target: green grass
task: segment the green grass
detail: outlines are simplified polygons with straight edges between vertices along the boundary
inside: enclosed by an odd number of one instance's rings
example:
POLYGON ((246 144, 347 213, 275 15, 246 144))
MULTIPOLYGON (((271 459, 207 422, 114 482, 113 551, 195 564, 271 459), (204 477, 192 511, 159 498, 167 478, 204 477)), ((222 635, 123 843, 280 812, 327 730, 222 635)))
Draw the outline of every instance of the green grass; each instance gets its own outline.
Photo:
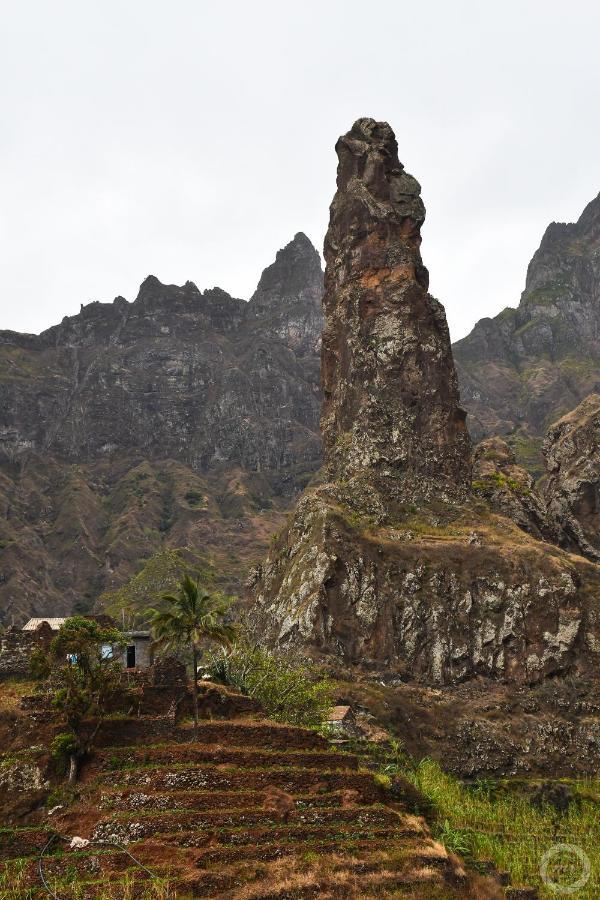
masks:
MULTIPOLYGON (((572 895, 579 900, 592 900, 600 895, 600 779, 564 780, 574 796, 568 810, 562 814, 549 805, 538 807, 532 803, 531 793, 536 784, 533 780, 483 778, 468 784, 445 772, 437 762, 427 758, 418 763, 404 749, 400 742, 390 739, 387 748, 361 740, 349 741, 348 748, 367 759, 370 767, 384 777, 379 783, 389 790, 391 799, 400 799, 415 813, 425 816, 434 837, 450 851, 462 855, 472 868, 484 872, 490 860, 499 871, 507 871, 514 886, 530 886, 538 888, 541 898, 559 896, 544 884, 540 874, 540 864, 545 853, 556 844, 570 844, 581 848, 590 861, 591 873, 586 887, 572 895), (406 781, 412 793, 406 790, 406 781), (385 775, 390 784, 387 788, 385 775)), ((570 857, 564 870, 574 881, 581 871, 570 865, 570 857)))
POLYGON ((545 472, 545 468, 541 451, 541 438, 530 438, 522 433, 506 439, 514 452, 518 463, 530 472, 536 479, 545 472))
POLYGON ((27 900, 27 898, 33 898, 38 891, 28 885, 27 867, 30 860, 24 859, 16 859, 0 865, 0 896, 5 900, 27 900))
MULTIPOLYGON (((80 880, 75 866, 58 879, 45 873, 50 888, 60 896, 61 900, 83 900, 93 895, 89 891, 94 890, 93 896, 99 900, 158 900, 174 900, 175 896, 181 898, 185 895, 177 894, 169 877, 158 876, 151 881, 140 881, 138 870, 126 872, 119 878, 111 878, 110 882, 105 880, 100 881, 80 880)), ((26 900, 49 896, 42 889, 36 874, 32 880, 30 873, 31 861, 28 857, 0 864, 0 897, 4 900, 26 900)))
MULTIPOLYGON (((450 849, 460 853, 474 863, 490 859, 501 870, 509 871, 513 884, 527 884, 539 888, 541 898, 555 895, 543 882, 540 875, 540 862, 545 852, 554 845, 562 843, 575 845, 583 850, 591 864, 591 876, 586 886, 575 895, 582 900, 599 896, 600 887, 600 806, 592 794, 600 788, 600 780, 570 784, 577 798, 563 814, 548 806, 536 808, 518 783, 512 789, 509 781, 496 786, 492 782, 480 782, 468 787, 446 773, 436 762, 426 758, 416 767, 406 769, 403 774, 424 796, 431 805, 435 820, 433 827, 434 835, 450 849)), ((576 870, 567 868, 571 874, 576 870)))
POLYGON ((526 496, 531 493, 527 487, 515 479, 509 478, 500 472, 493 472, 479 480, 472 481, 472 489, 476 492, 485 494, 492 491, 506 487, 518 494, 526 496))

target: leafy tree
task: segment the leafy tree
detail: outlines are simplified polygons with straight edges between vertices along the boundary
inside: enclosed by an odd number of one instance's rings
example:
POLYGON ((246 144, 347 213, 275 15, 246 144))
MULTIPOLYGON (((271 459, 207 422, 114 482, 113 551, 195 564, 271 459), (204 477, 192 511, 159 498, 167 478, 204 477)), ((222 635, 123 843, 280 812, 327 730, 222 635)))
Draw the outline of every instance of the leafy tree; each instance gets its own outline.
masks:
POLYGON ((230 650, 222 650, 211 654, 207 669, 214 679, 233 686, 257 700, 268 715, 276 720, 298 725, 319 726, 325 721, 326 715, 332 704, 333 692, 331 683, 311 667, 283 653, 275 654, 242 640, 230 650))
POLYGON ((69 761, 69 782, 77 779, 79 762, 91 749, 101 724, 108 711, 110 701, 124 694, 121 679, 122 665, 112 655, 123 643, 122 634, 117 629, 104 627, 95 620, 74 616, 65 621, 50 646, 51 669, 51 684, 54 690, 52 705, 61 712, 68 731, 59 736, 60 740, 53 749, 56 756, 63 755, 69 761))
POLYGON ((164 610, 151 610, 151 626, 155 634, 157 646, 165 648, 190 648, 192 657, 193 667, 192 683, 194 714, 194 734, 197 735, 198 721, 198 700, 197 677, 199 647, 202 642, 208 640, 224 646, 229 645, 235 636, 235 627, 224 621, 231 602, 218 593, 211 593, 206 590, 187 573, 181 580, 177 594, 164 594, 162 599, 168 606, 164 610))

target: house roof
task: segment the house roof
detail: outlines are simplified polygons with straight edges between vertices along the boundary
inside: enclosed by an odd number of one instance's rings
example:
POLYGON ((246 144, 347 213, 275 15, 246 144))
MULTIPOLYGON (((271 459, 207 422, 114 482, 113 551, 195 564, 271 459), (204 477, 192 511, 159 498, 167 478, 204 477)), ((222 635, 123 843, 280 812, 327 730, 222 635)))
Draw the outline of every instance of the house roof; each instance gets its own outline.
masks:
POLYGON ((350 712, 351 714, 351 707, 346 705, 340 705, 334 707, 330 710, 328 714, 327 721, 332 722, 339 721, 343 721, 350 712))
POLYGON ((46 622, 53 631, 58 631, 64 622, 66 621, 66 617, 57 618, 57 617, 45 617, 41 618, 31 618, 23 627, 23 631, 35 631, 42 623, 46 622))

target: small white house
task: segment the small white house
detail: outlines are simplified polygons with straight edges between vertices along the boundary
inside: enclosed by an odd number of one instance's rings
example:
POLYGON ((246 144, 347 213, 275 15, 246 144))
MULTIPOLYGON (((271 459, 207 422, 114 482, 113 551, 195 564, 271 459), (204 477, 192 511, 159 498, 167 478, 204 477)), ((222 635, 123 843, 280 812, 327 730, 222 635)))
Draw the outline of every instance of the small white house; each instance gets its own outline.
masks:
MULTIPOLYGON (((136 630, 123 632, 123 640, 122 659, 123 667, 127 669, 140 668, 148 668, 153 663, 152 646, 152 637, 150 631, 136 630)), ((38 617, 30 619, 21 629, 26 632, 35 632, 43 622, 47 624, 53 632, 58 632, 68 617, 38 617)), ((117 627, 115 622, 108 616, 89 616, 83 618, 89 618, 109 627, 117 627)), ((105 659, 114 655, 114 649, 111 645, 102 646, 102 654, 105 659)))

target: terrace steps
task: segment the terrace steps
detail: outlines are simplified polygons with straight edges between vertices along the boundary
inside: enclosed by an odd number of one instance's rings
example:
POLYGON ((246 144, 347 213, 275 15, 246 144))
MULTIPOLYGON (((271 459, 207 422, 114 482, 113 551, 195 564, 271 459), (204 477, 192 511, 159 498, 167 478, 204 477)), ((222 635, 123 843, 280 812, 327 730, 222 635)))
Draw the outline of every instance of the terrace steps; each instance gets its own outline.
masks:
MULTIPOLYGON (((124 874, 134 880, 133 896, 141 898, 155 879, 168 879, 172 897, 266 898, 413 896, 471 897, 469 882, 459 861, 432 840, 423 819, 410 814, 401 799, 391 804, 370 771, 360 769, 356 755, 335 750, 319 735, 304 729, 253 722, 203 722, 194 741, 192 729, 172 726, 174 741, 168 741, 164 723, 133 720, 122 723, 119 741, 114 728, 84 772, 80 802, 54 815, 47 825, 65 837, 77 835, 92 841, 84 850, 71 850, 58 838, 43 864, 61 900, 76 896, 68 878, 76 881, 77 898, 107 898, 112 887, 124 874), (121 844, 153 873, 152 877, 115 844, 121 844)), ((51 831, 39 827, 21 835, 22 840, 0 840, 0 855, 4 860, 25 857, 28 887, 39 887, 37 858, 51 831)))

